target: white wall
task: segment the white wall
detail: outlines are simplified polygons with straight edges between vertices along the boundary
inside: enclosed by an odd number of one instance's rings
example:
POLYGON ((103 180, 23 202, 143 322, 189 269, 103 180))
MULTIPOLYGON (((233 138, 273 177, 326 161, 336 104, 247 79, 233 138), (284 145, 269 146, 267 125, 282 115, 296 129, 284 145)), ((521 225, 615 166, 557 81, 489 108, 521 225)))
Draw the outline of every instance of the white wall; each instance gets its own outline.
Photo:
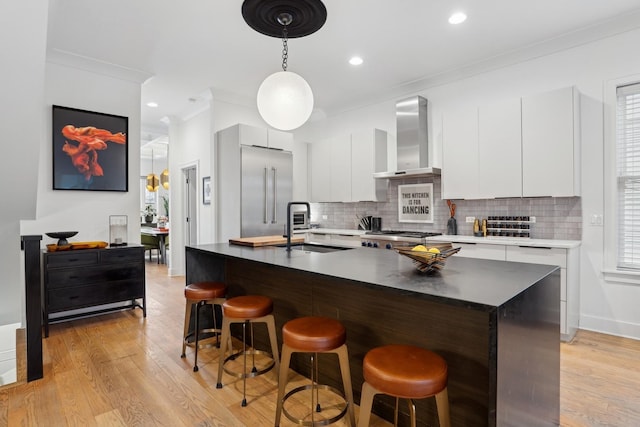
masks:
MULTIPOLYGON (((24 324, 24 270, 23 259, 20 249, 20 219, 35 218, 36 212, 38 168, 38 150, 45 136, 44 125, 46 111, 43 105, 44 91, 45 57, 48 10, 48 0, 25 2, 18 0, 0 2, 0 50, 3 56, 2 77, 0 81, 0 112, 3 118, 0 122, 0 133, 3 137, 2 154, 0 158, 0 179, 5 183, 2 194, 2 207, 0 215, 0 241, 4 242, 0 250, 0 327, 15 331, 15 327, 24 324)), ((0 348, 2 363, 0 367, 0 384, 14 380, 15 365, 15 334, 3 334, 0 338, 0 348)))
MULTIPOLYGON (((640 285, 606 283, 602 278, 604 228, 589 224, 589 217, 594 214, 603 215, 604 180, 603 169, 603 83, 609 80, 640 73, 640 56, 632 54, 640 43, 640 31, 636 30, 560 52, 449 83, 427 88, 415 94, 425 96, 431 103, 433 124, 432 133, 435 153, 434 166, 441 165, 441 119, 443 111, 461 105, 480 105, 501 99, 519 97, 567 86, 576 85, 583 95, 582 146, 582 186, 583 238, 581 252, 581 327, 613 334, 640 338, 640 311, 636 308, 640 297, 640 285)), ((329 118, 325 121, 307 124, 296 133, 296 139, 319 140, 353 129, 375 127, 395 133, 395 98, 378 104, 329 118)))
MULTIPOLYGON (((35 220, 23 221, 21 227, 22 234, 43 234, 47 232, 72 230, 79 232, 73 239, 77 241, 109 241, 109 215, 128 215, 128 241, 132 243, 140 242, 139 226, 140 132, 140 84, 114 78, 48 62, 46 67, 45 94, 45 108, 48 112, 45 126, 47 135, 51 135, 51 104, 128 117, 128 129, 127 142, 129 153, 128 192, 65 191, 52 189, 52 145, 49 137, 42 140, 38 149, 39 159, 37 216, 35 220)), ((55 243, 55 239, 43 236, 43 244, 55 243)))

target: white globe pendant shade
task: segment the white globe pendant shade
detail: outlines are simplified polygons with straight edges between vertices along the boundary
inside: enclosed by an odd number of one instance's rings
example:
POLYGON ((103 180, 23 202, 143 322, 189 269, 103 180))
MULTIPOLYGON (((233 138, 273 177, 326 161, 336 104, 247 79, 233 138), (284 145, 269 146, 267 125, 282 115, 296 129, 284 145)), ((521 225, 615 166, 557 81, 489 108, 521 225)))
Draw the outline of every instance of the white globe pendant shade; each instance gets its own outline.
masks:
POLYGON ((257 95, 257 107, 262 118, 271 126, 280 130, 291 130, 299 127, 306 122, 312 113, 314 102, 312 90, 307 82, 298 74, 288 71, 281 71, 268 76, 260 86, 257 95))

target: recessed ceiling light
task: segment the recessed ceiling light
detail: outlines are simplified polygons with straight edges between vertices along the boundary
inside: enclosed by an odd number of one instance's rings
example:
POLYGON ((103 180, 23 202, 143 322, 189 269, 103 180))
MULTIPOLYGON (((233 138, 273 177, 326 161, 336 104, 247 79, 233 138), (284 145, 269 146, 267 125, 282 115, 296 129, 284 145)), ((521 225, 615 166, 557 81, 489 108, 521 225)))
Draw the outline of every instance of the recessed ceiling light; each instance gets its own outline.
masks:
POLYGON ((355 56, 351 58, 350 58, 349 62, 350 64, 355 66, 360 65, 363 63, 363 59, 361 57, 355 56))
POLYGON ((157 108, 158 106, 159 105, 155 102, 148 102, 146 105, 149 107, 153 108, 157 108))
POLYGON ((459 24, 465 21, 467 18, 466 14, 462 12, 456 12, 451 15, 448 20, 449 23, 454 25, 459 24))

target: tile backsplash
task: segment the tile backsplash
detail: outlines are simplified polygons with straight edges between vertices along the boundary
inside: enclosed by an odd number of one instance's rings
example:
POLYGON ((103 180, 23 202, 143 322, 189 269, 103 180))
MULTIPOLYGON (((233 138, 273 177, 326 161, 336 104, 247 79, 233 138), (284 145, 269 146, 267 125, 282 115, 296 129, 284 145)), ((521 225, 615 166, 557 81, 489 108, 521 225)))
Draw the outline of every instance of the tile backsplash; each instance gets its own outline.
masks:
MULTIPOLYGON (((582 232, 582 222, 581 199, 577 197, 544 197, 542 198, 519 198, 472 200, 453 200, 456 205, 456 218, 459 235, 473 235, 473 224, 464 222, 466 217, 486 218, 490 216, 536 216, 536 223, 531 225, 531 238, 546 239, 581 240, 582 232)), ((396 180, 390 180, 387 202, 329 203, 311 203, 311 222, 318 223, 324 228, 357 229, 359 216, 369 215, 382 217, 382 229, 446 232, 446 224, 449 217, 449 211, 445 200, 441 200, 441 177, 436 177, 431 181, 434 185, 434 224, 412 223, 399 223, 398 218, 398 185, 430 182, 419 178, 396 180)))

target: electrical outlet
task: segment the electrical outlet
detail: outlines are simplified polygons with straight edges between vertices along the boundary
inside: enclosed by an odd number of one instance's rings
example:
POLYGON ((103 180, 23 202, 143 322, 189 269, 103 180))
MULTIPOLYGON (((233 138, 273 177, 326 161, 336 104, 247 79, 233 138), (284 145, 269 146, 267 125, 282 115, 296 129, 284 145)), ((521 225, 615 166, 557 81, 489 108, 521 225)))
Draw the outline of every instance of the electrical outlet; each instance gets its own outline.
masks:
POLYGON ((471 216, 467 216, 466 219, 466 223, 473 223, 475 221, 475 217, 471 216))
POLYGON ((328 218, 328 215, 322 215, 322 219, 325 220, 329 219, 328 218))
POLYGON ((536 223, 536 217, 534 216, 530 216, 530 222, 532 223, 536 223))

